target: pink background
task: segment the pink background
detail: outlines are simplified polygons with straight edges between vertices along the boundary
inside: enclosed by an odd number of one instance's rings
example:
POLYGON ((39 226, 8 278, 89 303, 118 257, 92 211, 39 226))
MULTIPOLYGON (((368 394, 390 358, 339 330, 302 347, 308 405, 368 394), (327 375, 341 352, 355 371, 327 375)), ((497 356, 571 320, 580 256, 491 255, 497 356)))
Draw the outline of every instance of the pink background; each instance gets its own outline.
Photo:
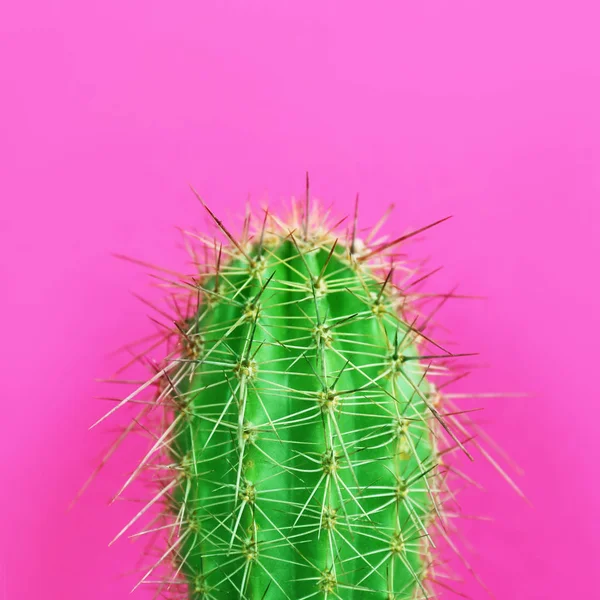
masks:
MULTIPOLYGON (((246 197, 279 199, 302 192, 304 170, 310 170, 315 194, 348 212, 355 193, 361 191, 364 223, 373 222, 391 201, 398 207, 386 231, 400 233, 450 214, 456 215, 414 248, 446 267, 433 281, 441 292, 460 282, 459 292, 488 296, 486 301, 453 301, 446 306, 442 321, 453 330, 460 351, 479 351, 486 365, 461 386, 466 390, 530 392, 531 397, 486 401, 485 420, 489 429, 527 473, 517 479, 534 506, 528 506, 480 459, 471 469, 487 491, 467 491, 461 496, 466 513, 488 515, 494 522, 466 521, 462 531, 477 549, 470 561, 500 600, 594 598, 599 544, 597 367, 600 158, 600 47, 598 2, 567 1, 287 2, 32 1, 4 2, 0 11, 0 228, 3 401, 0 435, 2 458, 0 599, 128 599, 141 546, 124 540, 108 549, 107 543, 136 511, 128 502, 106 505, 133 465, 135 444, 119 454, 70 513, 65 509, 111 439, 110 430, 86 430, 108 405, 92 398, 107 392, 94 378, 109 376, 123 359, 110 356, 112 350, 150 331, 145 309, 129 292, 149 292, 145 270, 112 258, 113 251, 176 267, 184 262, 174 225, 204 225, 206 219, 186 186, 191 182, 223 217, 240 210, 246 197)), ((474 582, 463 587, 476 599, 486 595, 474 582)))

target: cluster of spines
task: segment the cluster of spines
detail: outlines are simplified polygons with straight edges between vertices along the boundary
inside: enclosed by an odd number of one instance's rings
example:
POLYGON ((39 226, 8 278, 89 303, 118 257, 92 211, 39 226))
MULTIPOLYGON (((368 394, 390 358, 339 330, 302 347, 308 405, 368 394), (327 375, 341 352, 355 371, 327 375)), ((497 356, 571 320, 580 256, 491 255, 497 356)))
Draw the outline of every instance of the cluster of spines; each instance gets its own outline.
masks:
MULTIPOLYGON (((159 591, 181 592, 183 583, 192 598, 218 598, 223 585, 241 598, 260 597, 272 588, 273 597, 291 597, 263 561, 287 563, 293 569, 308 567, 314 572, 293 582, 299 587, 309 581, 316 591, 295 597, 379 597, 400 600, 431 595, 426 580, 437 581, 433 536, 447 540, 445 506, 451 496, 444 485, 451 468, 441 463, 443 455, 464 446, 468 437, 464 422, 442 412, 442 396, 431 380, 449 375, 445 362, 456 357, 435 344, 416 323, 422 315, 406 290, 415 270, 400 262, 391 266, 386 257, 398 241, 360 245, 354 227, 351 240, 341 245, 316 213, 310 221, 293 214, 290 225, 282 225, 266 212, 260 228, 252 237, 248 218, 239 242, 214 218, 230 245, 205 244, 214 254, 214 268, 195 277, 174 280, 173 306, 178 307, 172 350, 150 379, 117 406, 124 404, 152 385, 157 388, 152 404, 142 409, 143 416, 164 407, 154 444, 124 488, 143 470, 150 471, 162 487, 149 505, 162 504, 165 524, 146 530, 167 532, 167 548, 140 582, 147 583, 162 563, 172 564, 171 571, 159 585, 159 591), (260 359, 267 349, 279 354, 289 376, 309 378, 315 386, 285 386, 269 380, 270 393, 308 403, 306 409, 273 419, 256 386, 269 371, 260 359), (361 453, 393 444, 392 458, 399 464, 413 458, 413 473, 390 472, 392 483, 361 485, 355 471, 369 469, 381 459, 360 458, 361 453), (283 464, 260 445, 290 444, 285 433, 311 423, 321 422, 324 436, 322 453, 302 449, 302 440, 293 440, 295 459, 283 464), (265 489, 252 476, 260 460, 276 468, 269 478, 313 476, 313 485, 294 486, 305 493, 306 500, 285 502, 281 491, 265 489), (269 318, 269 295, 302 295, 286 301, 297 308, 297 315, 285 314, 287 336, 273 339, 277 324, 265 329, 264 320, 269 318), (377 423, 385 414, 369 414, 368 426, 341 431, 338 421, 340 413, 365 419, 364 406, 381 406, 381 397, 395 399, 385 426, 377 423), (362 310, 336 318, 319 310, 322 298, 337 294, 350 295, 364 305, 362 310), (345 326, 367 320, 379 324, 379 343, 341 334, 345 326), (324 563, 315 565, 302 549, 303 538, 315 539, 324 546, 324 563), (250 389, 263 417, 261 424, 247 420, 245 404, 250 389), (234 318, 203 324, 217 304, 228 306, 234 318), (411 574, 404 590, 395 586, 394 565, 401 564, 411 574), (396 521, 386 528, 373 517, 391 506, 396 508, 396 521), (353 372, 367 382, 355 389, 340 389, 339 384, 353 372), (380 546, 368 553, 357 549, 356 537, 370 537, 380 546), (249 580, 256 577, 259 570, 263 581, 260 595, 246 596, 249 580), (389 390, 398 378, 410 389, 399 402, 389 390), (262 506, 279 502, 284 523, 277 523, 262 506), (229 464, 228 474, 215 474, 211 464, 222 450, 222 464, 229 464), (215 389, 227 387, 227 402, 209 403, 215 389), (266 269, 276 265, 296 274, 282 279, 266 269), (200 482, 209 488, 212 502, 205 502, 196 489, 200 482), (276 248, 295 248, 288 258, 276 257, 276 248), (311 252, 323 255, 317 269, 310 267, 311 252), (351 276, 326 271, 332 261, 351 276), (198 368, 203 378, 217 377, 203 386, 196 383, 198 368), (352 354, 370 358, 360 367, 352 354), (422 458, 414 440, 427 447, 422 458), (276 556, 289 548, 295 558, 276 556), (198 552, 202 542, 212 548, 209 552, 198 552), (202 457, 209 447, 214 454, 202 457), (429 355, 423 348, 436 347, 429 355), (421 435, 407 435, 419 429, 421 435)), ((199 260, 195 248, 190 254, 205 269, 211 260, 199 260)))

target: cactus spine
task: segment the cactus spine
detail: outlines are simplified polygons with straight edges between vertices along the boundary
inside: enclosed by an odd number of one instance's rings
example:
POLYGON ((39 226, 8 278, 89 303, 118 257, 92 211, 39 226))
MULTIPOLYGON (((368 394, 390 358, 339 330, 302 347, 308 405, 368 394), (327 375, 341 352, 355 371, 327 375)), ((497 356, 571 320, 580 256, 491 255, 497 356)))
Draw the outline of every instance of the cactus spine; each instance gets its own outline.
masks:
MULTIPOLYGON (((205 241, 213 257, 201 259, 191 250, 195 263, 203 263, 195 277, 178 279, 174 284, 173 305, 186 308, 170 338, 170 352, 149 381, 118 405, 124 404, 149 387, 157 387, 153 403, 142 408, 144 418, 163 408, 152 446, 136 473, 153 465, 153 476, 161 488, 150 504, 162 501, 167 550, 141 581, 146 583, 157 566, 167 562, 171 571, 160 588, 190 599, 339 599, 408 600, 430 597, 435 564, 435 542, 447 495, 441 453, 462 446, 451 422, 440 410, 441 397, 432 379, 445 374, 445 360, 453 356, 424 336, 409 289, 416 276, 406 262, 395 260, 391 252, 414 232, 394 241, 361 242, 355 228, 344 237, 331 228, 317 206, 304 214, 297 205, 285 224, 266 212, 253 229, 248 217, 239 241, 210 213, 228 241, 223 246, 205 241)), ((191 234, 194 242, 204 238, 191 234)))

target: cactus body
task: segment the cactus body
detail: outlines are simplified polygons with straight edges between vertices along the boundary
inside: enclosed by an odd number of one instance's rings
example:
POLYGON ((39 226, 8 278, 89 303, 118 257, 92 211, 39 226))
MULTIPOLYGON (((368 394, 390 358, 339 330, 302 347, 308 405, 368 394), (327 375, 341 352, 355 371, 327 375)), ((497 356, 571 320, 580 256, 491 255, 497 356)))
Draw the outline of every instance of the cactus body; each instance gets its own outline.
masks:
POLYGON ((182 328, 183 358, 171 384, 177 401, 171 453, 183 475, 174 494, 172 509, 185 523, 179 553, 181 570, 190 582, 190 598, 338 598, 409 599, 425 592, 426 543, 436 490, 434 469, 437 459, 431 434, 430 390, 415 344, 416 334, 398 310, 402 300, 389 280, 383 281, 330 238, 270 238, 250 245, 203 284, 205 300, 182 328))
POLYGON ((150 379, 115 407, 109 414, 147 389, 156 387, 152 402, 145 404, 134 422, 152 433, 152 447, 121 491, 143 470, 150 472, 160 491, 119 535, 123 534, 153 503, 163 504, 163 524, 149 528, 146 533, 165 532, 167 549, 139 583, 147 583, 156 569, 166 564, 168 572, 158 590, 191 600, 365 599, 382 600, 412 600, 431 597, 437 562, 434 538, 449 541, 443 511, 448 498, 442 454, 463 446, 454 431, 465 437, 464 422, 441 410, 442 398, 432 378, 447 375, 445 360, 453 356, 422 333, 430 318, 419 312, 410 290, 417 271, 391 253, 399 243, 428 227, 391 241, 360 242, 355 229, 344 238, 316 208, 303 215, 296 208, 286 224, 266 213, 252 233, 249 217, 238 240, 210 213, 229 242, 220 246, 191 233, 209 249, 202 260, 195 249, 189 250, 199 273, 173 282, 172 304, 180 315, 168 336, 171 349, 150 379))

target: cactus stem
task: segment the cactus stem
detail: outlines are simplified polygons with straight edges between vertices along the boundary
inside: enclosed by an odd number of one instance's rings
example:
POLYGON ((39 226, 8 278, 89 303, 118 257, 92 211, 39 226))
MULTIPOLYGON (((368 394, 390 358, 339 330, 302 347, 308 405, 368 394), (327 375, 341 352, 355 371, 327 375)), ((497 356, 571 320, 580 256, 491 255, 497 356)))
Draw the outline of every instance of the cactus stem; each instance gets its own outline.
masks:
POLYGON ((481 445, 482 434, 469 416, 474 410, 460 410, 453 402, 467 395, 447 393, 445 388, 464 376, 455 369, 474 353, 451 353, 433 339, 437 313, 448 300, 466 295, 422 293, 420 286, 440 269, 422 273, 425 263, 409 262, 402 244, 450 218, 441 219, 391 240, 379 233, 388 211, 363 239, 359 227, 359 198, 356 194, 353 219, 343 232, 312 196, 307 173, 304 198, 293 205, 288 221, 265 209, 255 217, 248 206, 237 238, 191 187, 218 232, 218 238, 181 230, 195 273, 191 276, 140 261, 131 261, 155 270, 158 283, 168 288, 167 310, 137 296, 151 311, 150 318, 161 330, 127 347, 132 357, 126 367, 142 364, 151 370, 146 382, 120 376, 111 381, 136 387, 92 426, 96 426, 127 405, 142 404, 126 433, 138 430, 150 439, 147 451, 114 498, 119 498, 145 473, 158 488, 113 539, 111 545, 143 520, 150 521, 131 537, 164 535, 166 549, 136 585, 149 584, 153 572, 165 573, 159 593, 170 591, 187 600, 266 600, 270 598, 352 600, 421 600, 435 595, 433 583, 440 580, 438 556, 445 546, 458 554, 450 526, 458 513, 450 479, 475 483, 452 462, 455 451, 474 459, 469 450, 476 449, 516 488, 497 461, 481 445), (164 346, 164 357, 156 363, 148 353, 164 346))

